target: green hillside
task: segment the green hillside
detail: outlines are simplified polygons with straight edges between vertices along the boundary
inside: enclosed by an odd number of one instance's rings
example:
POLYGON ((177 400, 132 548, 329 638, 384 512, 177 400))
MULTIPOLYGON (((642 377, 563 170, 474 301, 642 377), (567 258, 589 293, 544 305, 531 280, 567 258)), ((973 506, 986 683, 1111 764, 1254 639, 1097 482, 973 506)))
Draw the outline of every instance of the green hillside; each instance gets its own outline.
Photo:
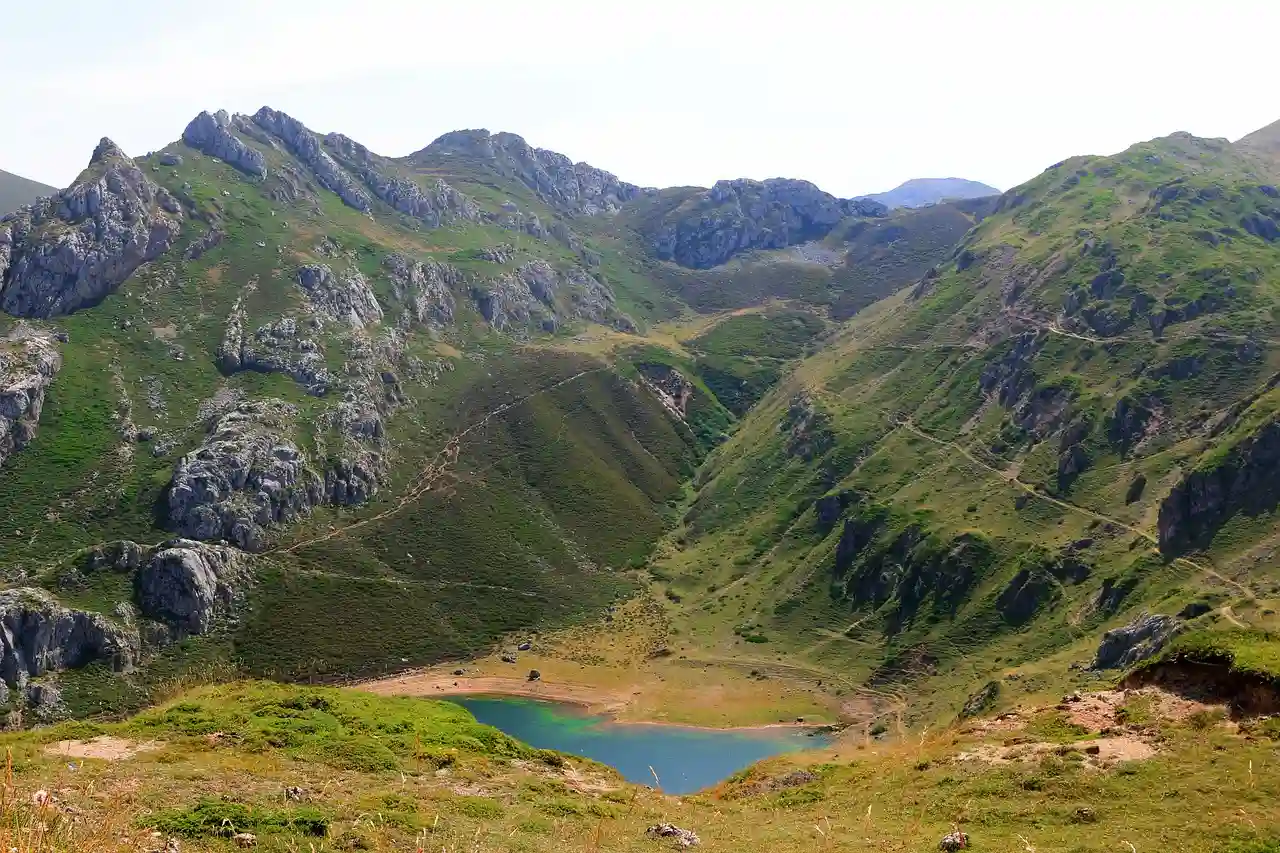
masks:
POLYGON ((1008 675, 1013 691, 1045 691, 1097 683, 1087 670, 1103 632, 1147 613, 1167 614, 1173 627, 1277 627, 1274 391, 1280 316, 1280 258, 1274 243, 1276 163, 1225 143, 1176 133, 1109 157, 1073 157, 1005 195, 944 263, 912 288, 861 312, 749 412, 737 434, 710 457, 660 573, 683 600, 680 617, 694 644, 738 654, 745 636, 814 667, 848 673, 874 714, 898 707, 913 721, 951 717, 981 681, 1008 675))
POLYGON ((722 180, 710 188, 646 189, 503 132, 457 130, 396 159, 267 107, 250 116, 201 112, 172 144, 136 160, 104 138, 73 185, 0 219, 0 693, 7 729, 13 763, 0 798, 0 838, 8 849, 273 850, 652 850, 698 831, 708 849, 968 849, 1096 851, 1162 846, 1228 853, 1273 852, 1280 573, 1280 193, 1274 129, 1232 143, 1177 133, 1110 156, 1074 156, 1002 195, 899 209, 831 195, 802 179, 722 180), (821 726, 821 749, 747 768, 708 792, 680 798, 621 782, 607 768, 515 742, 454 706, 403 697, 493 692, 567 701, 632 722, 821 726))

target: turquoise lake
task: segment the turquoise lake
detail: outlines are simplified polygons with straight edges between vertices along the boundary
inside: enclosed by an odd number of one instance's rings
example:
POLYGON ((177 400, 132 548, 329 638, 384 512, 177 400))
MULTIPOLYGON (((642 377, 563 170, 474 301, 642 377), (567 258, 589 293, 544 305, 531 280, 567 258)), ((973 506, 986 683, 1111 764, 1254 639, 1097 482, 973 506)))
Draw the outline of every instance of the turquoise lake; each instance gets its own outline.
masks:
POLYGON ((674 794, 692 793, 717 783, 757 761, 778 754, 829 745, 830 737, 795 728, 724 730, 678 726, 619 723, 604 717, 589 715, 570 705, 524 698, 475 696, 448 698, 469 710, 479 720, 535 747, 553 749, 585 757, 613 767, 631 782, 654 785, 651 766, 659 777, 663 791, 674 794))

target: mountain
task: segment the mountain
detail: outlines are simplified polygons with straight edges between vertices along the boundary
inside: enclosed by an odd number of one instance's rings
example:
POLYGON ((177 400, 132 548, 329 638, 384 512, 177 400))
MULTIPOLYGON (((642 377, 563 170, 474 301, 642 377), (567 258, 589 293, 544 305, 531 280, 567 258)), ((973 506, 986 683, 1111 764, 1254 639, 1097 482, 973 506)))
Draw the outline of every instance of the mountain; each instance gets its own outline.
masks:
POLYGON ((51 195, 56 192, 55 188, 0 170, 0 216, 10 213, 25 205, 30 204, 40 197, 51 195))
POLYGON ((979 198, 1000 195, 1000 190, 983 183, 959 178, 920 178, 909 180, 886 192, 869 195, 864 198, 878 202, 891 209, 904 207, 911 208, 921 207, 939 203, 948 200, 979 198))
POLYGON ((764 396, 698 474, 699 488, 656 571, 688 606, 675 626, 692 646, 731 650, 746 636, 769 638, 771 651, 835 670, 867 690, 868 713, 895 713, 917 724, 958 713, 975 685, 988 679, 1007 693, 1032 689, 1022 677, 1080 690, 1156 651, 1178 632, 1238 627, 1275 630, 1277 504, 1276 408, 1280 303, 1278 160, 1259 155, 1257 146, 1176 134, 1106 157, 1073 157, 1001 196, 952 253, 909 288, 866 308, 764 396))
POLYGON ((1268 760, 1280 679, 1280 515, 1280 161, 1269 129, 1234 143, 1177 133, 1107 157, 1072 157, 1002 195, 908 208, 834 196, 801 179, 727 179, 709 187, 644 188, 506 133, 462 129, 395 158, 266 106, 250 116, 202 111, 163 149, 135 159, 104 138, 72 185, 0 219, 0 496, 0 704, 10 729, 63 722, 56 730, 15 734, 13 825, 56 834, 66 849, 99 849, 136 830, 205 845, 318 842, 344 849, 481 846, 492 831, 521 849, 633 849, 701 832, 710 849, 807 849, 849 829, 831 815, 859 814, 858 836, 878 849, 1032 848, 1114 850, 1117 838, 1166 837, 1194 850, 1268 851, 1280 821, 1268 760), (821 721, 843 731, 822 749, 746 769, 707 795, 673 799, 479 725, 458 707, 374 694, 482 692, 499 690, 577 702, 633 720, 729 725, 821 721))
MULTIPOLYGON (((455 131, 404 158, 385 158, 343 134, 315 132, 293 117, 265 106, 252 116, 203 111, 174 143, 136 160, 104 138, 73 185, 0 220, 0 297, 5 404, 0 407, 0 486, 14 530, 0 540, 8 593, 0 617, 30 626, 75 624, 75 632, 35 635, 6 654, 3 672, 18 708, 75 713, 99 700, 96 667, 131 672, 112 701, 123 708, 144 700, 153 679, 211 655, 236 660, 245 672, 287 678, 343 678, 480 653, 508 632, 580 621, 636 589, 635 570, 673 520, 685 480, 734 424, 831 325, 826 315, 839 290, 892 290, 854 278, 871 243, 911 242, 909 226, 869 241, 854 226, 886 215, 879 205, 835 200, 805 182, 725 182, 735 196, 713 202, 745 237, 696 289, 642 227, 656 203, 669 222, 685 222, 701 191, 680 191, 682 211, 665 213, 663 196, 505 133, 455 131), (752 311, 683 345, 645 330, 688 313, 691 300, 752 311), (586 332, 605 336, 601 347, 578 344, 586 332), (791 309, 764 306, 780 296, 799 300, 791 309), (729 340, 742 327, 752 340, 729 340)), ((899 285, 945 254, 973 216, 955 211, 938 238, 925 241, 899 285)))

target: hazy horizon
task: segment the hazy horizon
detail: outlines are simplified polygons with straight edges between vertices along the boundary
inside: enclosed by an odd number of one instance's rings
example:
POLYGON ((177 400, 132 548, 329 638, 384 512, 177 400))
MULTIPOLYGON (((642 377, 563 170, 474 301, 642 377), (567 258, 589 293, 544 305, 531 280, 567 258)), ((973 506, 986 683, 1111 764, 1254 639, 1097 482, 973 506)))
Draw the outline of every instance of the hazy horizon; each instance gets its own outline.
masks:
POLYGON ((357 8, 331 0, 225 1, 215 9, 179 8, 154 0, 126 0, 108 7, 79 0, 56 7, 9 9, 0 47, 8 77, 6 132, 0 135, 0 169, 62 187, 82 169, 99 137, 109 136, 135 157, 176 140, 191 117, 203 109, 251 113, 264 104, 284 110, 319 132, 340 131, 387 156, 404 156, 451 129, 502 129, 645 186, 708 185, 722 178, 802 177, 842 197, 884 192, 911 178, 960 177, 1008 189, 1072 154, 1112 154, 1136 142, 1177 131, 1234 139, 1280 118, 1280 110, 1234 82, 1269 79, 1261 37, 1280 23, 1280 11, 1263 2, 1240 2, 1205 16, 1194 5, 1143 1, 1035 4, 914 2, 895 6, 799 0, 784 7, 659 1, 636 7, 563 0, 538 6, 495 0, 480 7, 370 0, 357 8), (1172 62, 1161 55, 1194 43, 1195 61, 1172 62))

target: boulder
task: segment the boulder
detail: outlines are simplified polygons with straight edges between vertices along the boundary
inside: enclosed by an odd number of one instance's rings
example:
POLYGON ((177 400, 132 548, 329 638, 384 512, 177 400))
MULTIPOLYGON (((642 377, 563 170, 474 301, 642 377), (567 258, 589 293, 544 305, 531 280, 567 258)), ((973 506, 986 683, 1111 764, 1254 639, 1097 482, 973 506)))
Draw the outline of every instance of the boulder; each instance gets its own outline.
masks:
POLYGON ((668 823, 663 823, 648 827, 646 834, 650 839, 658 840, 671 841, 678 847, 685 848, 695 846, 700 843, 699 837, 693 832, 668 823))
MULTIPOLYGON (((260 151, 248 145, 232 132, 232 123, 225 110, 213 114, 202 110, 185 128, 182 139, 185 144, 209 156, 222 161, 248 175, 262 178, 266 173, 265 157, 260 151)), ((176 165, 181 163, 180 157, 176 163, 165 162, 164 157, 175 157, 166 153, 161 161, 165 165, 176 165)))
POLYGON ((95 150, 90 164, 71 187, 0 219, 0 309, 14 316, 45 318, 64 315, 96 304, 113 292, 141 266, 166 252, 181 229, 181 207, 170 194, 152 182, 111 140, 103 138, 95 150))
POLYGON ((1106 632, 1098 647, 1091 669, 1098 670, 1126 668, 1159 653, 1170 640, 1186 629, 1186 623, 1178 617, 1158 614, 1143 614, 1127 625, 1106 632))
POLYGON ((180 636, 208 633, 216 618, 228 615, 242 598, 247 572, 243 558, 232 548, 175 538, 161 544, 137 573, 134 580, 137 601, 143 615, 171 625, 180 636))

